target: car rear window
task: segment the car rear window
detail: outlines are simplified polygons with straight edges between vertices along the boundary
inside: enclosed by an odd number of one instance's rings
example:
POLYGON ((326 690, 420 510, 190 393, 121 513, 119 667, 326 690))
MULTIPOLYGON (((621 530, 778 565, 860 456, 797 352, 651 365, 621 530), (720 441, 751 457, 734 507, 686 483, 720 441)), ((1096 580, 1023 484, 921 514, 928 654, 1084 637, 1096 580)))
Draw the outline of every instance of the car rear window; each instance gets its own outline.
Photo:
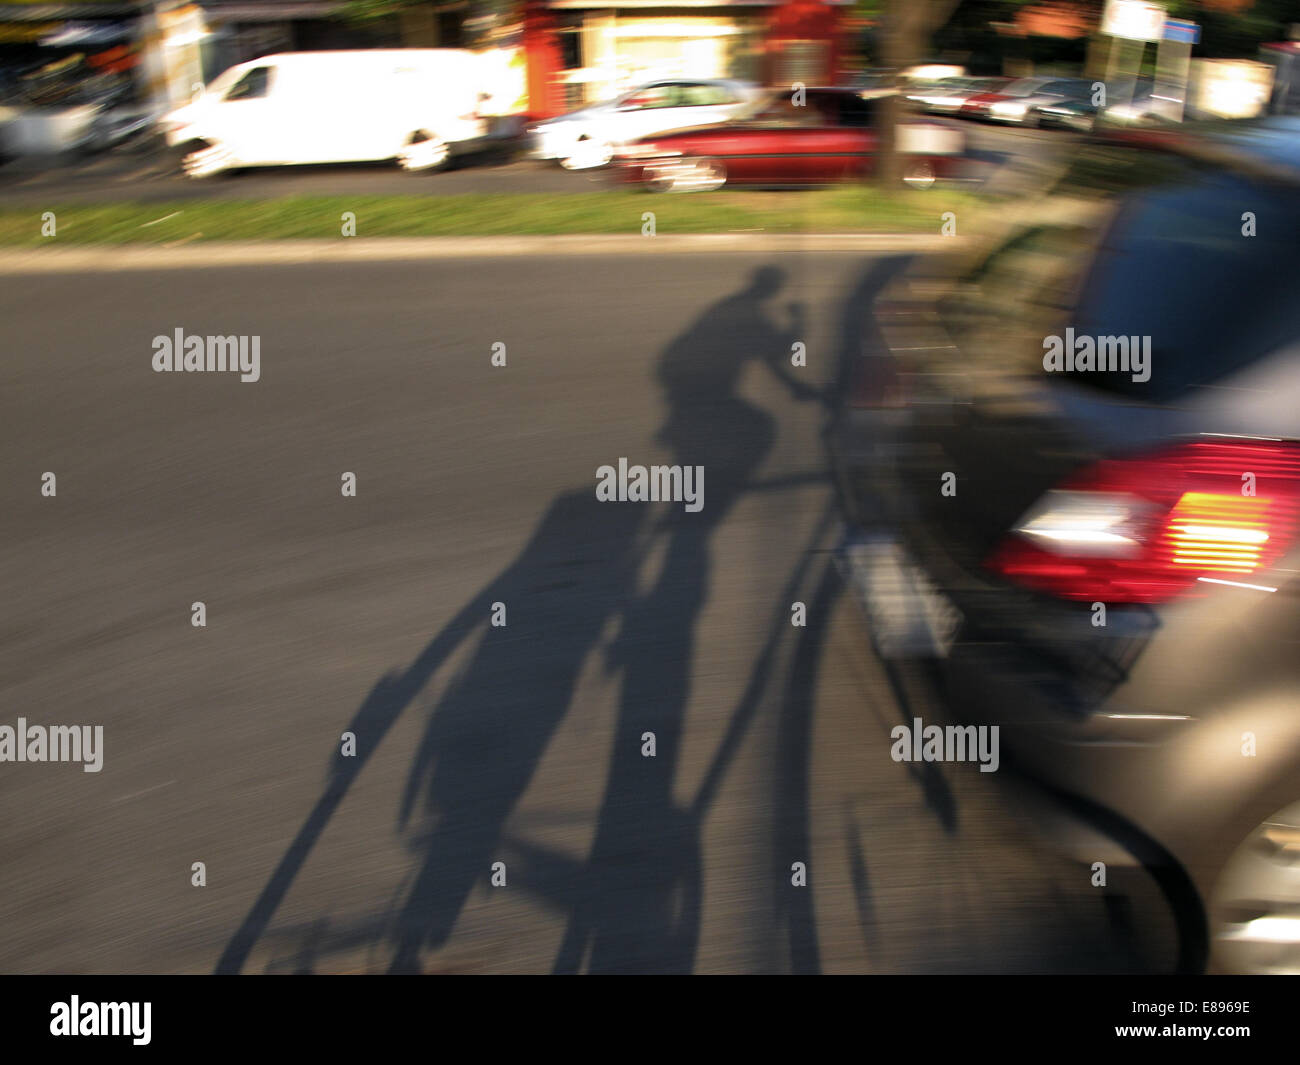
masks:
POLYGON ((1062 95, 1072 99, 1084 99, 1090 96, 1092 91, 1092 82, 1070 79, 1066 79, 1050 83, 1043 90, 1048 93, 1062 95))
POLYGON ((619 106, 623 109, 640 109, 645 110, 681 106, 682 92, 680 85, 656 85, 640 89, 621 100, 619 106))
POLYGON ((855 95, 847 94, 840 94, 837 102, 838 106, 838 124, 848 127, 861 128, 874 126, 878 105, 875 100, 865 100, 855 95))
POLYGON ((803 103, 795 103, 789 94, 781 93, 767 101, 751 118, 757 125, 787 128, 817 127, 836 123, 838 117, 835 110, 839 105, 833 100, 828 100, 824 94, 808 93, 803 103))
POLYGON ((689 84, 682 87, 680 106, 721 106, 728 105, 738 102, 738 98, 728 89, 724 86, 708 84, 689 84))
POLYGON ((1015 97, 1026 97, 1041 92, 1046 82, 1041 79, 1025 79, 1012 82, 999 91, 1006 96, 1015 97))
POLYGON ((1072 328, 1076 337, 1150 337, 1150 377, 1142 382, 1123 372, 1072 373, 1071 383, 1140 401, 1164 403, 1198 387, 1211 386, 1258 359, 1300 340, 1300 300, 1296 296, 1300 242, 1300 189, 1206 168, 1163 153, 1126 150, 1080 160, 1057 190, 1057 204, 1074 204, 1079 217, 1022 226, 955 284, 939 308, 945 325, 966 359, 984 368, 1041 373, 1045 338, 1072 328), (1109 184, 1118 199, 1080 198, 1109 184))
POLYGON ((1297 258, 1300 253, 1300 192, 1220 173, 1135 194, 1125 203, 1096 255, 1072 322, 1077 335, 1151 337, 1151 377, 1143 383, 1125 374, 1089 374, 1082 377, 1092 387, 1160 402, 1219 379, 1300 338, 1300 300, 1296 296, 1297 258))

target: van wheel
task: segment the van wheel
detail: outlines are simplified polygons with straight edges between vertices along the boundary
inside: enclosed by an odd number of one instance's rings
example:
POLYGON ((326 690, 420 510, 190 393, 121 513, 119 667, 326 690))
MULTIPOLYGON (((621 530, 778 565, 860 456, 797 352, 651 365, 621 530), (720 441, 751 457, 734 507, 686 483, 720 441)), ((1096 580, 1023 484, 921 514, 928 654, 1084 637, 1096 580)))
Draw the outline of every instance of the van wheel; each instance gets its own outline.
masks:
POLYGON ((448 145, 443 139, 426 131, 420 131, 413 134, 397 156, 398 165, 404 170, 410 172, 434 171, 445 168, 450 160, 450 150, 448 145))
POLYGON ((183 174, 192 179, 204 179, 219 174, 231 172, 235 161, 227 148, 219 143, 196 141, 188 144, 180 151, 181 157, 180 161, 183 174))

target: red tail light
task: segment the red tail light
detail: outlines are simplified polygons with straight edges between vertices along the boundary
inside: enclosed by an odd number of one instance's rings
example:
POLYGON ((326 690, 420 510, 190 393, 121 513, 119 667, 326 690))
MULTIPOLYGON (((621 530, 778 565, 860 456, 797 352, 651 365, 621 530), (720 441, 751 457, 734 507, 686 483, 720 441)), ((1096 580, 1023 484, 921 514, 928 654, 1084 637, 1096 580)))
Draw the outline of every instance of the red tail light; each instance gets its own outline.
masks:
POLYGON ((1202 582, 1257 585, 1255 578, 1281 559, 1300 531, 1300 445, 1274 441, 1204 439, 1136 457, 1101 461, 1044 495, 991 554, 985 566, 1015 583, 1062 598, 1109 602, 1154 603, 1188 592, 1202 582))

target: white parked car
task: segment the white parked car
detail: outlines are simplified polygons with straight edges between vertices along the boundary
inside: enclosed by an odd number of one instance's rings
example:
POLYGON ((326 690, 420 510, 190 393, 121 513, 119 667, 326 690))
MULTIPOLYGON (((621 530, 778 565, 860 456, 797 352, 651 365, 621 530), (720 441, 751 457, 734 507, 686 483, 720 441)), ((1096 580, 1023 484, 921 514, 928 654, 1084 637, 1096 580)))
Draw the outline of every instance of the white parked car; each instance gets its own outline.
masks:
POLYGON ((568 169, 586 169, 608 164, 620 147, 644 137, 693 126, 714 124, 732 119, 762 94, 758 86, 738 80, 675 79, 650 82, 613 99, 529 127, 533 140, 531 155, 538 159, 555 160, 568 169))
POLYGON ((485 134, 486 125, 477 113, 485 70, 471 52, 454 49, 395 49, 275 54, 240 64, 219 75, 193 102, 166 115, 161 122, 169 146, 190 148, 183 157, 184 172, 196 178, 241 166, 310 164, 395 159, 406 170, 433 170, 445 165, 452 155, 465 150, 485 134))

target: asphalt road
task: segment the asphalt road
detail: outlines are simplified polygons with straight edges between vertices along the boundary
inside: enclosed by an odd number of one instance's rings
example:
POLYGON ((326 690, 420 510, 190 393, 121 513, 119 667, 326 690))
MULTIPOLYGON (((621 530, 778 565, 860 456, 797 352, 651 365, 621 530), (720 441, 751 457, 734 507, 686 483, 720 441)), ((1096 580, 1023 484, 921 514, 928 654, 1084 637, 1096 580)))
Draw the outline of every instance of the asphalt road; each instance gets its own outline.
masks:
MULTIPOLYGON (((456 167, 441 173, 407 174, 388 163, 256 169, 197 181, 184 177, 167 155, 142 153, 125 148, 88 157, 57 160, 19 160, 0 167, 0 202, 14 206, 82 202, 153 201, 272 198, 302 196, 451 195, 469 193, 543 193, 561 195, 610 188, 608 177, 601 171, 569 172, 552 164, 488 153, 458 161, 456 167)), ((1065 156, 1078 138, 1069 132, 1020 130, 966 122, 947 122, 967 136, 968 156, 962 169, 963 180, 974 182, 996 181, 1019 164, 1037 165, 1065 156)))
POLYGON ((738 254, 205 269, 4 279, 0 471, 3 517, 0 723, 102 724, 104 765, 0 764, 0 972, 1130 971, 1170 965, 1153 940, 1164 919, 1141 883, 1123 914, 1104 904, 1086 874, 1039 843, 1015 780, 951 764, 920 775, 889 759, 889 729, 917 708, 900 706, 830 559, 840 530, 820 439, 826 411, 813 396, 868 329, 863 300, 892 264, 833 253, 770 263, 738 254), (153 337, 185 333, 260 336, 261 377, 152 371, 153 337), (597 502, 596 468, 620 461, 704 466, 704 504, 597 502), (789 366, 792 341, 807 345, 808 367, 789 366), (57 496, 41 496, 44 472, 56 473, 57 496), (205 603, 206 628, 191 625, 193 603, 205 603), (806 604, 807 625, 791 624, 793 602, 806 604), (490 365, 495 343, 505 344, 507 367, 490 365), (792 885, 793 864, 805 863, 807 887, 792 885), (356 497, 341 494, 343 474, 356 474, 356 497))

